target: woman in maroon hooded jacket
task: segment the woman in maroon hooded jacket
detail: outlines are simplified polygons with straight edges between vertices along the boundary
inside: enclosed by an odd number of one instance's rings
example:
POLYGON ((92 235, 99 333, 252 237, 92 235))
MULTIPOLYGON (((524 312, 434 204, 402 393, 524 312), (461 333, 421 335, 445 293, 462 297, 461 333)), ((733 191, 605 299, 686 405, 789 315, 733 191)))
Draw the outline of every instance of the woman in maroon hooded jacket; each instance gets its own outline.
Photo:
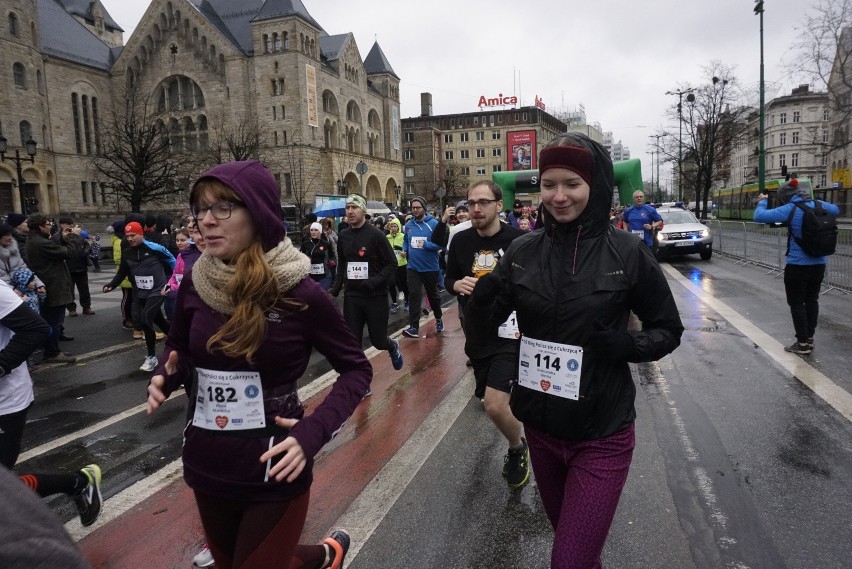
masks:
POLYGON ((317 546, 298 545, 307 510, 314 455, 340 430, 369 387, 373 370, 332 299, 309 276, 309 262, 284 235, 276 182, 267 168, 255 161, 220 164, 202 175, 190 193, 191 210, 207 247, 179 288, 174 319, 163 356, 164 363, 149 384, 149 414, 156 410, 182 382, 190 393, 191 417, 186 427, 183 457, 185 482, 193 489, 208 543, 218 568, 260 569, 270 567, 323 569, 340 567, 349 545, 349 535, 338 529, 317 546), (313 347, 325 356, 340 376, 326 399, 307 417, 297 392, 297 381, 305 371, 313 347))

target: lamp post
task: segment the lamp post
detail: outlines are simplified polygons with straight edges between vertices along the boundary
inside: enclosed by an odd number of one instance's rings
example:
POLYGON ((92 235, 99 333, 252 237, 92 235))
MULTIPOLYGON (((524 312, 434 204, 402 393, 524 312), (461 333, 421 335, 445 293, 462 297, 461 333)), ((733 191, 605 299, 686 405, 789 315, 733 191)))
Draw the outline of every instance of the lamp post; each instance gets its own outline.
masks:
POLYGON ((656 171, 657 193, 657 201, 663 202, 663 199, 661 193, 661 182, 659 170, 660 168, 660 155, 661 153, 659 145, 659 139, 666 135, 664 134, 658 134, 649 136, 649 138, 655 138, 655 146, 657 158, 656 163, 656 171))
POLYGON ((759 90, 759 143, 758 166, 758 175, 759 193, 765 193, 765 112, 764 105, 765 101, 764 70, 763 22, 764 4, 763 0, 755 0, 754 13, 759 16, 760 22, 760 67, 759 90))
MULTIPOLYGON (((19 197, 21 204, 21 213, 26 216, 27 214, 27 207, 24 183, 21 166, 22 160, 26 160, 26 158, 21 158, 19 149, 15 149, 15 157, 6 157, 7 145, 7 139, 0 134, 0 160, 4 161, 8 159, 16 164, 17 178, 19 197)), ((29 158, 30 162, 34 164, 34 160, 36 153, 37 143, 30 137, 25 143, 25 148, 29 158)))
POLYGON ((397 185, 394 189, 396 196, 396 208, 398 212, 401 208, 400 201, 401 190, 401 186, 397 185))
POLYGON ((338 179, 336 183, 337 190, 339 195, 343 195, 346 185, 342 180, 338 179))
POLYGON ((682 126, 683 122, 682 111, 682 103, 683 95, 687 93, 687 101, 692 103, 695 99, 692 88, 680 89, 673 91, 666 91, 667 95, 678 95, 678 105, 677 105, 679 120, 679 149, 678 172, 678 201, 683 201, 682 182, 682 126))

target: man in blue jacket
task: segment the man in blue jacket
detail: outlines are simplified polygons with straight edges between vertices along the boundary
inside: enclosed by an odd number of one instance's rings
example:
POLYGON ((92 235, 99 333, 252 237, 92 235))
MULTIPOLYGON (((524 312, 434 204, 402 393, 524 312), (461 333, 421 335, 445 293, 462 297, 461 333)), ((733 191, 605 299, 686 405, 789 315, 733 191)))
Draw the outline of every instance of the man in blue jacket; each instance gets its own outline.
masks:
MULTIPOLYGON (((792 210, 793 216, 790 223, 784 280, 787 302, 790 307, 797 341, 785 347, 786 351, 802 355, 810 354, 814 346, 814 337, 819 311, 819 295, 826 268, 827 256, 816 257, 807 254, 797 242, 796 238, 801 239, 804 213, 794 202, 803 202, 806 207, 814 208, 815 204, 807 190, 798 188, 798 180, 794 178, 777 192, 779 206, 773 209, 767 209, 768 194, 760 194, 753 221, 761 223, 786 223, 792 210)), ((820 201, 822 207, 834 216, 839 215, 839 208, 835 205, 820 201)))
POLYGON ((637 190, 632 194, 633 204, 624 211, 622 215, 627 230, 641 238, 645 244, 653 250, 655 245, 654 238, 654 230, 658 228, 662 225, 662 219, 660 215, 653 206, 644 203, 644 192, 637 190))
POLYGON ((437 220, 426 212, 426 200, 418 196, 411 200, 412 219, 406 223, 403 229, 403 255, 408 259, 407 280, 409 291, 409 328, 403 331, 403 335, 410 338, 418 338, 422 298, 421 287, 425 288, 426 294, 436 317, 436 332, 443 332, 442 311, 438 294, 439 276, 439 255, 440 247, 431 241, 432 234, 437 224, 437 220))

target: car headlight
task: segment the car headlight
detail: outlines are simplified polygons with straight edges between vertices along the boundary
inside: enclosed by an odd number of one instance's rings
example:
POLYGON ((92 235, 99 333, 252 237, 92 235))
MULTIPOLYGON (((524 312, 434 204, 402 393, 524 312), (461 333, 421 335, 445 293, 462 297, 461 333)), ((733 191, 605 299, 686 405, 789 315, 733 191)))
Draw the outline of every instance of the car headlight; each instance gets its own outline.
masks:
POLYGON ((667 237, 666 233, 662 232, 658 232, 656 235, 658 241, 664 241, 668 238, 667 237))
POLYGON ((706 229, 706 228, 701 231, 701 236, 705 238, 709 237, 710 235, 709 229, 706 229))

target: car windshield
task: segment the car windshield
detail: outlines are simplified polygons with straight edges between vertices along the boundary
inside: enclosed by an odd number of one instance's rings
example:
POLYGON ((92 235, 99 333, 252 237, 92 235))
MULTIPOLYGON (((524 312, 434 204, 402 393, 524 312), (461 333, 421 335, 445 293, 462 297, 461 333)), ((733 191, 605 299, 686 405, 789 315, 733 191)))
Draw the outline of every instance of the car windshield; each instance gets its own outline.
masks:
POLYGON ((697 221, 693 214, 685 210, 673 210, 666 212, 659 212, 666 225, 697 223, 697 221))

